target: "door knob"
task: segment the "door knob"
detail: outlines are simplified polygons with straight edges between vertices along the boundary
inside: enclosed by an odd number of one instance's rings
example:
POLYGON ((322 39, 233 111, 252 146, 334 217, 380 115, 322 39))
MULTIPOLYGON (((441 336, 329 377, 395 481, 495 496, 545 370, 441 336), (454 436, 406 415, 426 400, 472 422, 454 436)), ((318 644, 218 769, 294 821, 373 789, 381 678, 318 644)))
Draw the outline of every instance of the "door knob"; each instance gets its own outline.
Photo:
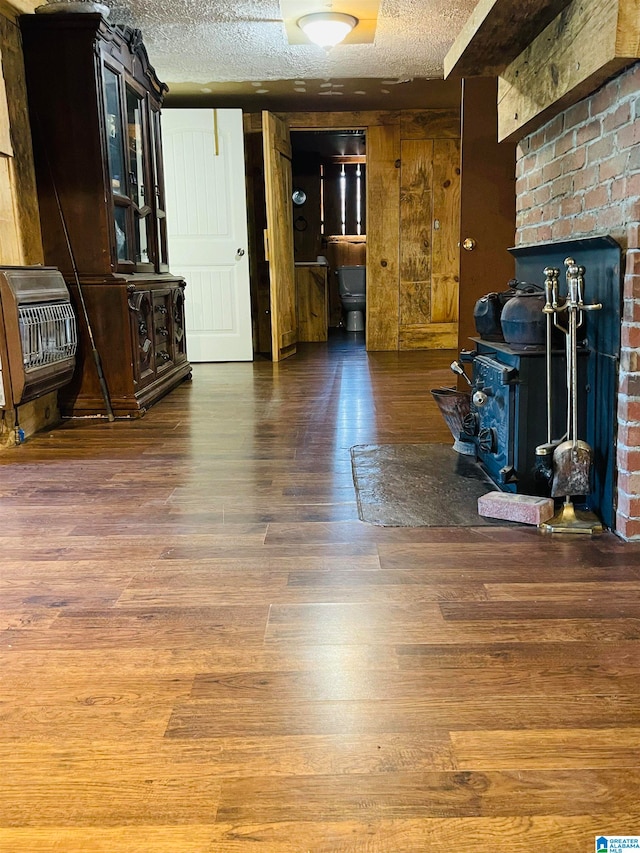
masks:
POLYGON ((476 246, 476 241, 472 238, 467 237, 462 243, 462 248, 467 251, 473 251, 476 246))
POLYGON ((242 248, 238 248, 237 250, 236 257, 239 258, 243 257, 245 254, 245 250, 242 248))

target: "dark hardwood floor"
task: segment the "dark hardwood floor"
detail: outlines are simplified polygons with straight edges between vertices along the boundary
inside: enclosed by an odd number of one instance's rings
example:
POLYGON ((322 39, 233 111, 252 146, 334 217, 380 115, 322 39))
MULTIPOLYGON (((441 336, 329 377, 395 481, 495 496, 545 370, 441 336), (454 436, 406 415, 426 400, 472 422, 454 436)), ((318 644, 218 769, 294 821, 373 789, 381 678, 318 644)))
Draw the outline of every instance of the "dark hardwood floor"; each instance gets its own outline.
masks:
POLYGON ((358 521, 348 448, 363 443, 452 442, 428 390, 451 382, 451 353, 371 354, 335 339, 329 344, 306 344, 288 361, 195 366, 194 377, 135 422, 72 421, 0 455, 0 691, 0 850, 9 853, 419 853, 423 851, 584 853, 593 850, 596 834, 640 834, 640 548, 607 536, 546 538, 528 527, 380 528, 358 521))

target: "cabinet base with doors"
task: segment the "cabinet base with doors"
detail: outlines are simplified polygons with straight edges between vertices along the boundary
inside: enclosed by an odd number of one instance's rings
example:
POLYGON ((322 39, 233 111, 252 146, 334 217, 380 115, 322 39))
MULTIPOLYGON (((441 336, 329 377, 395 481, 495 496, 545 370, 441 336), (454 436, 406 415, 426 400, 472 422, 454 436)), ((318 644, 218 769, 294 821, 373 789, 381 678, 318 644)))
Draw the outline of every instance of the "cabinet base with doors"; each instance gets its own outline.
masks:
MULTIPOLYGON (((191 367, 187 359, 184 314, 184 281, 168 275, 148 278, 125 276, 107 281, 83 280, 81 285, 88 312, 93 319, 92 328, 97 351, 102 355, 102 366, 112 408, 117 417, 134 417, 142 415, 149 406, 191 374, 191 367)), ((71 383, 59 392, 60 412, 65 416, 88 416, 104 412, 104 401, 85 323, 80 320, 80 343, 77 369, 71 383)), ((70 283, 72 299, 78 303, 77 285, 70 283)))
POLYGON ((113 412, 118 417, 135 417, 190 374, 185 342, 184 309, 184 280, 169 273, 159 110, 167 87, 158 79, 150 63, 139 30, 111 24, 99 13, 50 12, 20 17, 45 261, 61 270, 70 289, 79 320, 80 342, 77 368, 72 382, 61 395, 61 411, 67 416, 104 415, 106 410, 80 296, 83 296, 113 412))

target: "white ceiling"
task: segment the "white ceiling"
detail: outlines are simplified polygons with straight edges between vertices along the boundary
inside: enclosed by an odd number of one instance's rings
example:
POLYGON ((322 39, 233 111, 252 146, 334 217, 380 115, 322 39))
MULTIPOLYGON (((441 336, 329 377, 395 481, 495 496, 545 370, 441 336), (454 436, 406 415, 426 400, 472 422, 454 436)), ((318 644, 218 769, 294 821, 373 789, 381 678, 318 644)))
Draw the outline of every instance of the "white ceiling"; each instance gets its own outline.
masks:
MULTIPOLYGON (((478 0, 381 0, 374 44, 339 45, 329 52, 313 45, 292 45, 288 43, 279 0, 236 0, 106 0, 112 8, 110 21, 130 24, 141 29, 150 58, 161 79, 168 83, 173 93, 197 95, 228 91, 267 95, 278 81, 289 81, 289 88, 302 100, 306 93, 324 97, 325 109, 341 109, 341 81, 358 81, 346 88, 355 96, 362 92, 363 106, 370 107, 370 94, 375 90, 378 100, 386 88, 388 108, 395 108, 394 99, 403 80, 442 79, 444 56, 478 0)), ((333 8, 337 11, 349 11, 349 0, 342 3, 318 0, 318 10, 333 8)))

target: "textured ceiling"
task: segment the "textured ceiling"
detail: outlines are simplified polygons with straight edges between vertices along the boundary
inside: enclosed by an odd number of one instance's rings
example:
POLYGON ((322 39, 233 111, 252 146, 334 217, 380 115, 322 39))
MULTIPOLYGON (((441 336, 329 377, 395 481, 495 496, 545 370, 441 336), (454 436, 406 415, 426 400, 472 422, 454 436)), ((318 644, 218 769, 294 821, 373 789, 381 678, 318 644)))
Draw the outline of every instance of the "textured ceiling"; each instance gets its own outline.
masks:
MULTIPOLYGON (((444 56, 478 0, 381 0, 374 44, 340 45, 328 52, 313 45, 292 45, 288 43, 279 0, 224 2, 217 0, 106 0, 111 7, 111 22, 129 24, 141 28, 150 58, 160 77, 181 94, 211 94, 235 84, 235 90, 260 95, 268 94, 270 81, 293 81, 302 102, 312 80, 315 97, 324 95, 325 109, 340 109, 340 81, 354 79, 360 82, 349 87, 351 94, 367 93, 362 78, 377 79, 376 95, 386 88, 390 108, 394 108, 394 85, 406 80, 442 78, 444 56)), ((334 3, 318 0, 318 10, 333 8, 338 11, 349 11, 349 0, 334 3)))

